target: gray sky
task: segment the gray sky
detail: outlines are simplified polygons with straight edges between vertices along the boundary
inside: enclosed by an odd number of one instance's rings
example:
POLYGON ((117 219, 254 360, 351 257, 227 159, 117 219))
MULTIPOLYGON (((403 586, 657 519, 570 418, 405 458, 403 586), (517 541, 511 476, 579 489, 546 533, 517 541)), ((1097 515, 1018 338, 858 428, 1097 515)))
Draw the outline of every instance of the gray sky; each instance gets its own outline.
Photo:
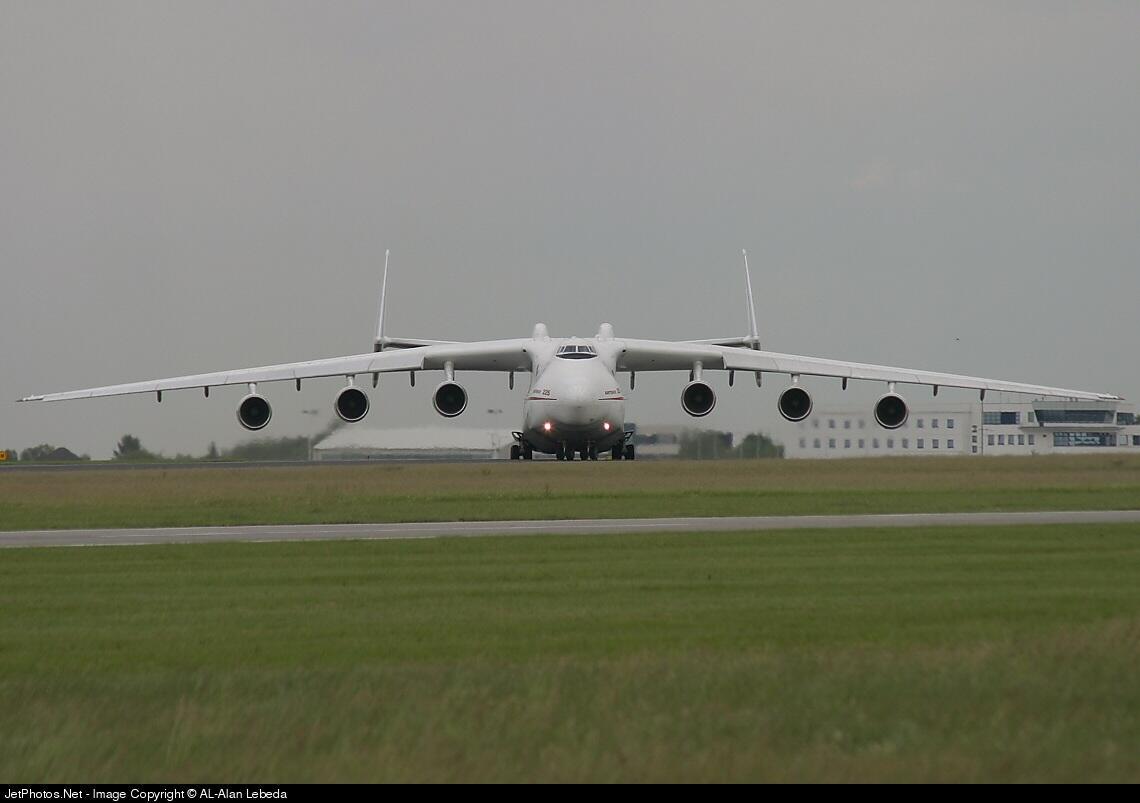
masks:
MULTIPOLYGON (((540 319, 556 334, 592 335, 605 319, 621 336, 696 338, 746 333, 739 249, 750 249, 764 345, 778 350, 1140 395, 1136 355, 1140 293, 1140 3, 926 3, 252 3, 0 2, 0 291, 4 322, 0 364, 0 448, 49 442, 105 458, 125 431, 167 454, 245 439, 233 412, 241 390, 180 394, 43 405, 12 404, 21 395, 370 350, 383 250, 392 248, 390 333, 449 340, 526 336, 540 319)), ((306 432, 329 419, 337 381, 266 387, 276 413, 267 435, 306 432), (320 406, 319 421, 299 411, 320 406)), ((367 422, 392 426, 442 423, 430 408, 431 381, 383 380, 367 422)), ((507 393, 505 377, 467 376, 472 405, 453 425, 518 427, 523 387, 507 393)), ((779 380, 761 390, 740 382, 701 425, 735 429, 772 424, 779 380)), ((680 374, 640 378, 626 411, 631 420, 680 424, 680 374)), ((838 383, 813 382, 820 403, 839 401, 838 383)))

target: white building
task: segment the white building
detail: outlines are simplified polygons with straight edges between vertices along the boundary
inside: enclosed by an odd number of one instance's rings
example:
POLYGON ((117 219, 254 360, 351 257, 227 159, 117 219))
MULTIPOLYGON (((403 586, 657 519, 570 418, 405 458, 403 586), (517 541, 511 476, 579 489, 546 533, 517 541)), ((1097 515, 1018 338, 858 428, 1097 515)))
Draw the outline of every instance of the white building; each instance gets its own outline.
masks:
POLYGON ((503 458, 509 457, 509 449, 514 440, 510 431, 440 427, 372 429, 344 425, 312 447, 312 460, 412 460, 416 459, 449 460, 503 458))
POLYGON ((797 423, 785 422, 775 435, 782 440, 788 458, 830 458, 915 455, 1006 455, 1102 453, 1107 449, 1128 450, 1140 454, 1140 429, 1133 404, 1118 402, 1037 401, 1009 403, 997 402, 912 406, 908 421, 897 430, 885 430, 876 424, 870 407, 829 407, 816 409, 807 420, 797 423))

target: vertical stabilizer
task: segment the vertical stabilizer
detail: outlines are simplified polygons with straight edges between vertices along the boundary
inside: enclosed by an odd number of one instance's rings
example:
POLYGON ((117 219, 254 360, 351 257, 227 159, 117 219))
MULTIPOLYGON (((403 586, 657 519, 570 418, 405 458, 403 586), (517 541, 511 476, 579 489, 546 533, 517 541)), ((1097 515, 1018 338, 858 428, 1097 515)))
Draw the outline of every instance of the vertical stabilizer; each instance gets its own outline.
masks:
POLYGON ((758 329, 756 316, 750 272, 746 250, 742 250, 746 276, 747 293, 749 326, 749 344, 751 348, 756 349, 760 348, 758 329))
POLYGON ((384 327, 386 303, 386 285, 390 250, 386 249, 379 304, 377 330, 374 351, 382 351, 385 345, 384 338, 384 327))

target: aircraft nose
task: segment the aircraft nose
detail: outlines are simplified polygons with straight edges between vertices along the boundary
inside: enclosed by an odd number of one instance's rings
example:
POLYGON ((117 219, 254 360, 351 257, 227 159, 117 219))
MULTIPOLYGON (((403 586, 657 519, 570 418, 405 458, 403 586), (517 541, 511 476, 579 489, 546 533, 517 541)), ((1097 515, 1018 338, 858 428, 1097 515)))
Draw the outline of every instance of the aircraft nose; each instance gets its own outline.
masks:
POLYGON ((562 398, 564 414, 568 424, 586 424, 591 422, 592 395, 588 387, 577 385, 567 389, 562 398))

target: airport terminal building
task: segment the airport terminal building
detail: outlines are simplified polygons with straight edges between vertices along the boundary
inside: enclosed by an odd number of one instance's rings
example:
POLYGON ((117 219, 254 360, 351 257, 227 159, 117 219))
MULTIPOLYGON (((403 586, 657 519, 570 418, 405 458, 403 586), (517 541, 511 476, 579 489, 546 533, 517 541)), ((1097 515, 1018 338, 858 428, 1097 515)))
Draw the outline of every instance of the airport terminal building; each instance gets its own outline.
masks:
POLYGON ((786 458, 831 458, 914 455, 1014 455, 1102 453, 1110 449, 1140 454, 1140 430, 1134 405, 1123 402, 1086 402, 1039 400, 1022 402, 963 403, 912 407, 907 422, 897 430, 886 430, 877 425, 870 409, 843 406, 816 409, 806 421, 784 424, 775 435, 784 442, 786 458))

